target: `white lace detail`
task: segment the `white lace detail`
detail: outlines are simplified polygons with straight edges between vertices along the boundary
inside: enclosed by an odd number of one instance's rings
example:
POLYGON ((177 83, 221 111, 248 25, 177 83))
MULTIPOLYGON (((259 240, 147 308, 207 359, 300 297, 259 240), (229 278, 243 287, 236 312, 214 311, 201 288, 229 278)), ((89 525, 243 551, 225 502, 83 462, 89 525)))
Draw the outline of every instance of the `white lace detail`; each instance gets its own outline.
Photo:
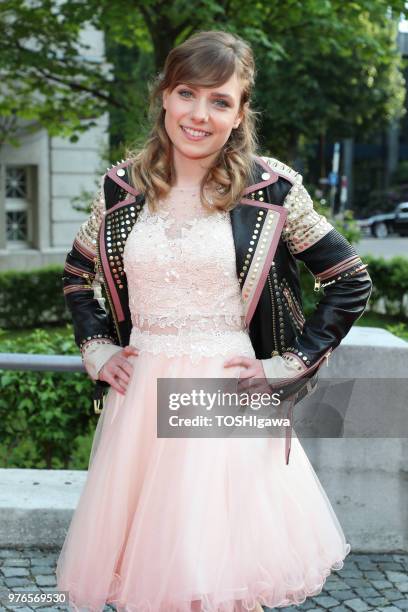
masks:
POLYGON ((193 363, 197 364, 201 357, 208 357, 216 355, 232 356, 238 355, 255 358, 255 353, 246 330, 238 331, 200 332, 188 331, 185 333, 182 332, 177 335, 165 334, 155 334, 148 331, 141 331, 133 326, 129 343, 138 348, 140 353, 145 352, 150 352, 155 354, 164 353, 168 356, 173 356, 188 355, 193 363))
POLYGON ((220 315, 196 317, 192 314, 182 316, 162 315, 144 315, 136 312, 132 316, 132 322, 135 327, 157 333, 178 334, 184 328, 191 329, 193 323, 196 331, 211 331, 218 332, 228 328, 238 330, 244 329, 244 315, 220 315))
POLYGON ((169 355, 189 354, 193 356, 236 353, 254 356, 253 349, 245 326, 244 307, 236 270, 234 241, 228 212, 206 209, 201 205, 198 188, 173 188, 169 197, 159 202, 159 210, 153 214, 146 202, 126 242, 124 250, 124 269, 128 279, 129 301, 133 328, 130 342, 141 350, 150 350, 155 353, 164 352, 169 355))

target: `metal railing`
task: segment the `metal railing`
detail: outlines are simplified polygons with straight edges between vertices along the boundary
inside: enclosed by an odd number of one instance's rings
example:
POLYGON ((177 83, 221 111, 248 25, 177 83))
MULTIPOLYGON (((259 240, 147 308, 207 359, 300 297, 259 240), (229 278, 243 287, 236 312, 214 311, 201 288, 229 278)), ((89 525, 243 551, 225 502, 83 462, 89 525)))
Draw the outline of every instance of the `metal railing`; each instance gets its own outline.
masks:
POLYGON ((0 369, 20 371, 43 371, 66 372, 87 372, 80 356, 47 355, 43 354, 9 353, 0 353, 0 369))

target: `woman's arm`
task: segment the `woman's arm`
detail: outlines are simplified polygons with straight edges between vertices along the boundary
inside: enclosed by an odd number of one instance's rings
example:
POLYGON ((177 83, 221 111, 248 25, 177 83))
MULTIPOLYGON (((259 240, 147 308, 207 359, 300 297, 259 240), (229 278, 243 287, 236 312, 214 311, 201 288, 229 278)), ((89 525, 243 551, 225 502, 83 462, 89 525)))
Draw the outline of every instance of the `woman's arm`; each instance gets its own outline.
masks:
POLYGON ((314 276, 316 288, 323 288, 324 293, 315 310, 306 320, 302 332, 282 356, 296 368, 296 363, 302 362, 308 369, 312 367, 339 345, 357 319, 362 315, 371 294, 372 282, 364 264, 353 246, 328 221, 325 217, 314 210, 312 199, 303 184, 301 175, 297 175, 294 183, 286 197, 283 204, 288 211, 287 219, 281 235, 289 250, 296 259, 303 262, 314 276))
POLYGON ((96 379, 100 368, 113 353, 121 349, 115 336, 114 327, 111 323, 110 316, 104 307, 104 299, 95 297, 94 290, 100 294, 101 285, 97 269, 97 256, 96 252, 97 236, 101 221, 105 211, 105 202, 103 188, 104 177, 103 176, 101 189, 92 203, 91 212, 88 218, 81 226, 75 237, 72 247, 67 255, 62 279, 65 301, 72 317, 75 341, 80 350, 85 367, 92 378, 96 379))

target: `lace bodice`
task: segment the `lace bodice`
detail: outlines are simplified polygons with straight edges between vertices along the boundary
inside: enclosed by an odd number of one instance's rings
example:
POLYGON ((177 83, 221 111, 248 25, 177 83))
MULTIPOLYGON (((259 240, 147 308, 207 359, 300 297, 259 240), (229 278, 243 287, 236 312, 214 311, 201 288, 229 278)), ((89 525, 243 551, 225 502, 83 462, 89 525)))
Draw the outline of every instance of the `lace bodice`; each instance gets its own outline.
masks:
POLYGON ((198 187, 186 188, 173 188, 169 196, 159 202, 157 212, 152 212, 146 202, 126 242, 124 250, 124 269, 127 276, 129 295, 129 303, 133 325, 131 343, 138 347, 146 341, 151 350, 164 350, 173 354, 187 353, 212 354, 218 345, 218 349, 230 347, 230 351, 241 351, 248 348, 249 339, 245 326, 244 307, 236 271, 235 252, 229 213, 213 209, 209 211, 201 204, 198 187), (245 335, 245 346, 241 343, 245 335))

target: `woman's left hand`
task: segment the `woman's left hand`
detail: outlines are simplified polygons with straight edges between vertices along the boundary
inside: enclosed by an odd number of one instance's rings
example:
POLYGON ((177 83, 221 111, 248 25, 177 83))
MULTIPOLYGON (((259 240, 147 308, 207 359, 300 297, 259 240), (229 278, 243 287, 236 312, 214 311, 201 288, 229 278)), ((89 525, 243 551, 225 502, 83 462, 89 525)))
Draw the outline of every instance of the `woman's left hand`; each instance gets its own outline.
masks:
POLYGON ((266 381, 264 369, 260 360, 243 356, 237 356, 227 359, 224 363, 224 367, 228 367, 239 366, 245 368, 243 372, 240 373, 240 378, 264 378, 266 381))
POLYGON ((227 359, 224 363, 224 367, 239 366, 245 368, 240 373, 239 379, 249 379, 248 384, 253 388, 251 379, 257 379, 257 389, 269 393, 271 389, 270 385, 274 385, 280 381, 286 381, 291 378, 299 376, 302 372, 307 369, 305 365, 301 363, 297 360, 289 362, 279 355, 268 359, 262 360, 242 356, 238 356, 227 359))
POLYGON ((253 379, 258 380, 256 390, 259 392, 270 392, 270 388, 267 380, 265 376, 265 372, 261 360, 242 356, 238 356, 227 359, 224 363, 224 367, 233 367, 238 366, 245 369, 240 371, 239 380, 247 380, 248 384, 251 385, 251 390, 255 391, 254 387, 251 381, 253 379))

